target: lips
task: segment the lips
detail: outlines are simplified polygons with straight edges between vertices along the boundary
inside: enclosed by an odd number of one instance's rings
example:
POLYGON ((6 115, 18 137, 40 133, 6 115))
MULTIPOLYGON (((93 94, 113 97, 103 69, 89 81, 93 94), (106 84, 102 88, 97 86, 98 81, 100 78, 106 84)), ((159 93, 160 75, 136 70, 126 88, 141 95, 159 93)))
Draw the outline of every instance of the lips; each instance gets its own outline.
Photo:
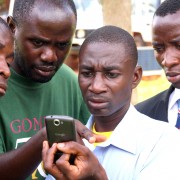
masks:
POLYGON ((88 102, 87 100, 89 106, 94 109, 101 109, 106 107, 107 105, 107 101, 105 101, 105 99, 91 98, 89 100, 88 98, 88 102))
POLYGON ((167 78, 169 82, 174 83, 178 81, 179 83, 180 81, 180 72, 176 71, 167 71, 166 74, 167 78))
POLYGON ((34 68, 36 72, 42 76, 49 76, 55 73, 56 67, 54 66, 38 66, 40 67, 36 67, 34 68))

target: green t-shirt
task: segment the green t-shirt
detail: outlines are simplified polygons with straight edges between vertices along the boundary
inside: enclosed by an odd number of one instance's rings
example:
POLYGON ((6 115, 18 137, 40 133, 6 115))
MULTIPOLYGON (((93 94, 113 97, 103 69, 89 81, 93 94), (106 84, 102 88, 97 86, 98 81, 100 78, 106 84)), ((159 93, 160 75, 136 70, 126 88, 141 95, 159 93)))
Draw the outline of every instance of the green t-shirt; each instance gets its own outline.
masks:
MULTIPOLYGON (((62 66, 52 79, 46 83, 37 83, 18 75, 15 71, 11 69, 11 76, 8 82, 8 89, 6 95, 0 99, 0 153, 3 153, 19 147, 40 130, 44 125, 44 117, 47 115, 67 115, 75 118, 81 120, 82 123, 85 124, 89 117, 89 112, 83 100, 79 87, 77 79, 77 75, 68 67, 66 65, 62 65, 62 66)), ((38 169, 32 176, 32 179, 44 179, 45 175, 43 168, 38 169)))

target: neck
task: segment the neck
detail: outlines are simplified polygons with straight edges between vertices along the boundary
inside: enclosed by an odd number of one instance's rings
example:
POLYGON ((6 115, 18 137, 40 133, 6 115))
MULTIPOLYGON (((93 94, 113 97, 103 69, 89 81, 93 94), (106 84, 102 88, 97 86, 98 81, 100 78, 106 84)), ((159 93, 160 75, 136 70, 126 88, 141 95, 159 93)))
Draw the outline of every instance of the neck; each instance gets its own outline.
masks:
POLYGON ((124 107, 119 110, 108 116, 94 116, 95 128, 97 132, 104 132, 113 131, 116 127, 121 121, 125 115, 129 108, 130 104, 126 107, 124 107))

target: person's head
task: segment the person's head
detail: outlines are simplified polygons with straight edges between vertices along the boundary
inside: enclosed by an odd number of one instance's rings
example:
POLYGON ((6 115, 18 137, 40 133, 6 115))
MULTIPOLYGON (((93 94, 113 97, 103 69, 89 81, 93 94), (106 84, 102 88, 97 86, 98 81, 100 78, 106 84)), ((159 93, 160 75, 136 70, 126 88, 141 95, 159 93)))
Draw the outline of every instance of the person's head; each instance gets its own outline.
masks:
POLYGON ((13 36, 10 29, 9 28, 6 22, 1 18, 0 19, 0 96, 3 96, 5 94, 7 87, 7 79, 8 79, 10 75, 10 71, 9 66, 12 62, 13 60, 13 36))
POLYGON ((114 26, 105 26, 96 30, 87 37, 83 43, 80 49, 79 58, 79 84, 85 101, 91 113, 96 116, 111 116, 114 114, 125 113, 129 107, 131 99, 132 89, 136 87, 139 82, 141 78, 142 71, 141 67, 137 66, 137 49, 134 40, 130 34, 124 30, 118 27, 114 26))
POLYGON ((152 29, 152 44, 154 48, 155 52, 155 55, 158 62, 164 70, 168 80, 171 82, 173 86, 180 89, 180 0, 165 0, 159 7, 156 11, 153 18, 152 29))
POLYGON ((75 5, 73 1, 74 0, 16 0, 14 6, 13 13, 13 17, 9 16, 8 19, 8 23, 14 34, 15 40, 15 59, 12 65, 16 72, 23 76, 24 76, 37 82, 47 82, 52 78, 64 61, 70 49, 73 36, 74 32, 76 28, 77 18, 77 14, 75 5))

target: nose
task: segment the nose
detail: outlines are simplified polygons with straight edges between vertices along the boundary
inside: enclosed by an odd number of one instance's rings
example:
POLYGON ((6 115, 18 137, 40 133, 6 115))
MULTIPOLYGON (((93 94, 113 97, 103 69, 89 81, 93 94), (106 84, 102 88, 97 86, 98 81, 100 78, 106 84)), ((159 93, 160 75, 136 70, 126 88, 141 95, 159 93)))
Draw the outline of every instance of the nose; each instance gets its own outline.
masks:
POLYGON ((50 62, 54 62, 58 60, 57 59, 56 50, 52 47, 48 47, 44 48, 44 49, 42 53, 41 52, 41 57, 42 61, 50 62))
POLYGON ((170 68, 179 64, 180 62, 180 58, 179 53, 176 52, 176 51, 169 48, 167 48, 164 54, 162 64, 163 67, 170 68))
POLYGON ((4 57, 0 57, 0 76, 2 76, 6 79, 8 79, 11 73, 10 74, 10 70, 6 61, 4 57))
POLYGON ((89 90, 96 94, 98 94, 106 91, 107 90, 104 78, 102 74, 98 73, 96 73, 93 79, 92 80, 92 81, 89 87, 89 90))

